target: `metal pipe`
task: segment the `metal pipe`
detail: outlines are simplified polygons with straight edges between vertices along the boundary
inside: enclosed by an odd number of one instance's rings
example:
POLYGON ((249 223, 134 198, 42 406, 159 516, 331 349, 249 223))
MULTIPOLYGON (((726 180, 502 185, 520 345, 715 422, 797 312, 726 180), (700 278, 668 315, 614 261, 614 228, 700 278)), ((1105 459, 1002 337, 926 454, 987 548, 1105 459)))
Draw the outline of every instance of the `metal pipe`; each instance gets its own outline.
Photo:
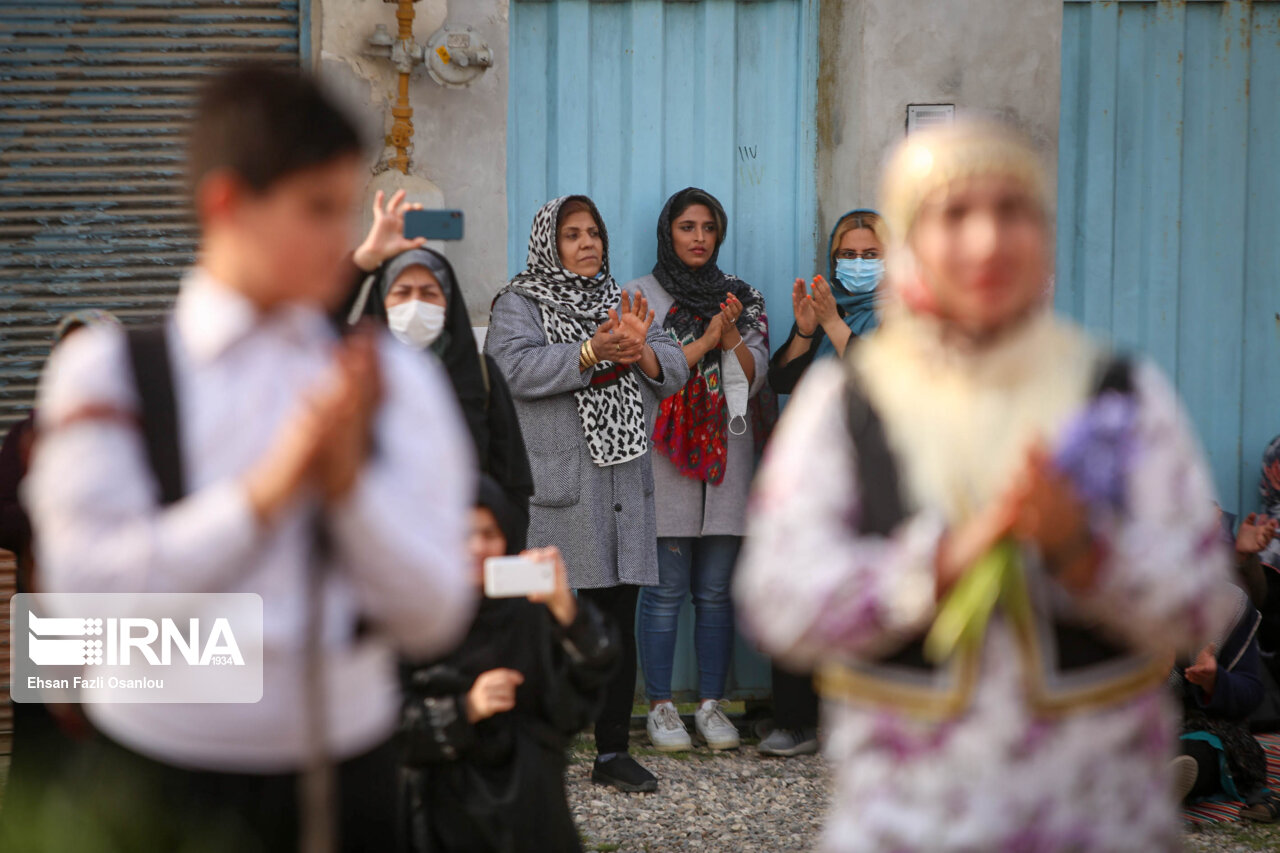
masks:
POLYGON ((412 120, 413 110, 409 100, 409 80, 412 69, 413 23, 415 16, 413 5, 416 0, 399 0, 396 12, 398 27, 398 67, 399 71, 397 97, 391 112, 394 120, 390 133, 386 136, 386 143, 396 149, 396 155, 388 160, 389 167, 398 169, 406 175, 409 171, 409 147, 412 141, 413 127, 412 120))

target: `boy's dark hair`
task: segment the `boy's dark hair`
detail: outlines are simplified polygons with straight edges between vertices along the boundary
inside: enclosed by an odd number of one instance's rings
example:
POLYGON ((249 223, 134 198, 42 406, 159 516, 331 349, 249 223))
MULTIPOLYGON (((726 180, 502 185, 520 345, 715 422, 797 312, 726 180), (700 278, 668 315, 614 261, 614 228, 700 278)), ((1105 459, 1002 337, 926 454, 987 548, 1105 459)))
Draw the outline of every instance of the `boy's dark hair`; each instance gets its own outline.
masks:
POLYGON ((188 138, 188 174, 192 190, 213 170, 229 168, 256 192, 263 192, 286 175, 361 151, 361 141, 355 125, 328 98, 313 79, 299 72, 261 65, 242 65, 223 72, 206 84, 200 95, 188 138))

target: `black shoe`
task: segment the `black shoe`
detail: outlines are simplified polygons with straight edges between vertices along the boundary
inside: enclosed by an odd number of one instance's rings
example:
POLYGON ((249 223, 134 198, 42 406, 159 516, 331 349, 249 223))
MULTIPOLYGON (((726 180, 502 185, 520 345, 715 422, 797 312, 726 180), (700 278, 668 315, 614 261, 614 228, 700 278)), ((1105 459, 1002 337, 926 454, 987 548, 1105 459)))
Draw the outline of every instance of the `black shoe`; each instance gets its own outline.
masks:
POLYGON ((598 760, 594 763, 591 778, 594 783, 612 786, 623 792, 636 793, 656 792, 657 788, 657 778, 628 754, 622 753, 603 763, 598 760))

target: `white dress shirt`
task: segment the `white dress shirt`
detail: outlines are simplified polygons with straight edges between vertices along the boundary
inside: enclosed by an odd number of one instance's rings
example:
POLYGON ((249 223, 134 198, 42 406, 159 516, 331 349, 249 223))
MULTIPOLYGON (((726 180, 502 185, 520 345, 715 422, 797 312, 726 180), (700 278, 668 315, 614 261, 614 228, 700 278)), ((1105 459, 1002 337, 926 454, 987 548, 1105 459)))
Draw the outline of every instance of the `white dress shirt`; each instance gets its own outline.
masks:
MULTIPOLYGON (((39 391, 38 423, 41 433, 24 493, 33 521, 42 591, 56 592, 255 592, 264 602, 264 693, 257 704, 90 704, 86 712, 104 733, 140 753, 180 766, 239 772, 281 772, 301 768, 307 754, 303 678, 307 572, 318 499, 302 496, 266 527, 255 521, 242 478, 267 452, 279 430, 330 366, 337 335, 319 310, 296 305, 261 315, 248 300, 199 269, 187 274, 168 326, 187 498, 162 509, 138 427, 127 420, 77 415, 87 411, 137 412, 137 397, 122 330, 98 326, 76 333, 51 357, 39 391)), ((380 743, 393 731, 400 704, 394 652, 443 653, 463 635, 475 606, 464 549, 468 512, 475 494, 474 455, 446 375, 435 363, 384 335, 379 343, 385 397, 375 421, 375 452, 346 500, 326 512, 334 550, 324 589, 325 659, 330 748, 337 758, 351 757, 380 743), (373 636, 357 640, 354 626, 362 615, 378 628, 373 636)))

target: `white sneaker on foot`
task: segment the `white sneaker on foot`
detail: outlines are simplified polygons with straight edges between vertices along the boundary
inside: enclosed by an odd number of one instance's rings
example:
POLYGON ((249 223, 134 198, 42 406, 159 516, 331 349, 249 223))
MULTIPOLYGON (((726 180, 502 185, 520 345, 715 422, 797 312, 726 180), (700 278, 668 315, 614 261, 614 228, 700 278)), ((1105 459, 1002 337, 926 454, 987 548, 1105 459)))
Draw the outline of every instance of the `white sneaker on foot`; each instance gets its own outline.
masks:
POLYGON ((740 744, 739 732, 724 712, 722 703, 715 700, 706 700, 695 714, 695 727, 699 736, 704 739, 709 747, 716 750, 737 749, 740 744))
POLYGON ((664 752, 688 751, 692 746, 691 739, 686 727, 673 703, 668 701, 661 703, 649 711, 646 726, 649 739, 656 750, 664 752))

